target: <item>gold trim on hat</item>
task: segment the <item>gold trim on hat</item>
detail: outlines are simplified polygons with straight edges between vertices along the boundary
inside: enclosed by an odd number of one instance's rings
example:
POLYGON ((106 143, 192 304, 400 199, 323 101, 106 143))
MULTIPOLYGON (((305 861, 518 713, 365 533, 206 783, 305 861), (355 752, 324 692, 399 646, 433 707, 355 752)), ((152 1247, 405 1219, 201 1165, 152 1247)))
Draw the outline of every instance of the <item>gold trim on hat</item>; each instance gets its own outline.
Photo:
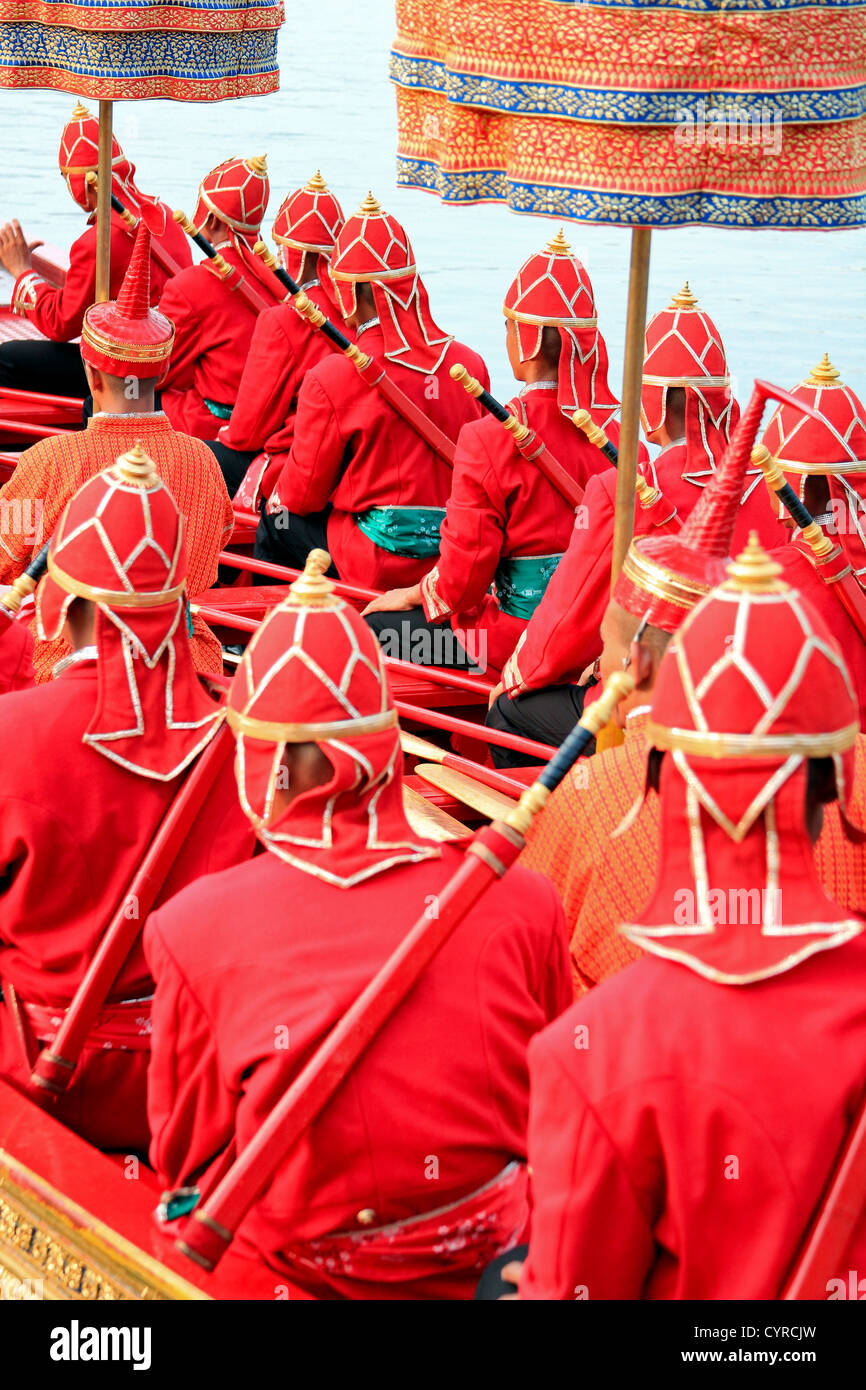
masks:
POLYGON ((730 376, 715 377, 709 376, 681 376, 677 377, 643 374, 642 379, 642 386, 713 388, 725 388, 730 386, 730 376))
POLYGON ((504 305, 503 310, 505 316, 516 322, 523 323, 533 326, 546 326, 570 328, 584 328, 588 329, 597 328, 598 324, 597 317, 588 318, 566 317, 546 317, 528 314, 518 311, 504 305))
POLYGON ((680 607, 691 609, 710 592, 711 585, 707 582, 687 579, 673 570, 654 563, 637 547, 632 544, 627 552, 621 573, 642 590, 655 597, 671 602, 680 607))
POLYGON ((257 740, 270 743, 288 743, 323 742, 342 737, 355 738, 379 733, 397 725, 397 713, 395 709, 390 709, 378 714, 345 720, 308 723, 285 723, 262 720, 236 711, 230 706, 227 711, 228 723, 235 733, 257 740))
POLYGON ((657 749, 680 751, 687 755, 719 759, 796 757, 819 758, 847 751, 854 746, 859 730, 859 723, 853 723, 839 730, 813 734, 756 734, 716 732, 667 727, 650 720, 647 726, 646 737, 649 744, 657 749))
POLYGON ((417 273, 417 268, 415 264, 390 270, 385 269, 360 273, 351 273, 335 269, 332 262, 330 269, 330 274, 332 279, 350 283, 366 283, 375 282, 382 283, 392 280, 403 279, 417 273))
POLYGON ((116 357, 128 362, 145 362, 160 363, 170 356, 175 336, 175 330, 170 320, 161 315, 170 326, 170 336, 161 343, 145 345, 125 342, 111 338, 92 327, 85 313, 81 336, 94 349, 108 356, 116 357))
POLYGON ((114 591, 93 587, 74 578, 61 568, 49 551, 47 571, 57 584, 67 592, 94 603, 104 605, 111 608, 149 608, 168 605, 178 600, 183 594, 186 587, 186 580, 170 589, 154 592, 114 591))

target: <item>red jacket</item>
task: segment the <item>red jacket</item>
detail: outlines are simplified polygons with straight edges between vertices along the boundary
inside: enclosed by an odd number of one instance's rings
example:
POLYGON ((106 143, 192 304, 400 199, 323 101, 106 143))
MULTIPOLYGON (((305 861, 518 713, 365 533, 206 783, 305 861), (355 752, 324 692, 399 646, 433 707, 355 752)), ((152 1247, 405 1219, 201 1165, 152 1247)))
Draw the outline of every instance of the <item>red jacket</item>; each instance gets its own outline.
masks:
MULTIPOLYGON (((9 985, 21 1001, 60 1010, 68 1006, 111 916, 122 901, 142 857, 183 778, 165 783, 131 773, 81 742, 92 716, 97 693, 97 668, 94 660, 72 666, 51 682, 0 699, 0 739, 5 752, 0 793, 0 978, 7 1006, 0 1005, 0 1074, 21 1087, 29 1076, 9 1008, 9 985)), ((101 1147, 147 1146, 144 1079, 148 1052, 111 1049, 92 1051, 56 1114, 101 1147)), ((250 857, 254 846, 251 828, 240 810, 229 757, 161 894, 163 900, 196 877, 250 857)), ((145 999, 153 990, 139 937, 109 1000, 145 999)), ((139 1010, 146 1022, 147 1004, 139 1010)))
MULTIPOLYGON (((242 1226, 238 1246, 250 1241, 276 1270, 292 1269, 291 1247, 331 1232, 359 1232, 435 1209, 481 1186, 525 1151, 527 1040, 568 1005, 571 987, 561 905, 546 881, 518 869, 494 886, 451 938, 292 1153, 242 1226)), ((270 853, 194 885, 150 918, 144 935, 147 958, 157 981, 148 1104, 153 1139, 149 1156, 165 1188, 201 1175, 234 1136, 242 1150, 303 1065, 461 862, 462 850, 445 844, 440 858, 394 867, 345 890, 288 866, 270 853)), ((387 1283, 387 1269, 365 1296, 432 1297, 437 1289, 387 1283)), ((317 1292, 340 1289, 339 1269, 321 1272, 317 1292)), ((470 1297, 479 1273, 463 1270, 459 1296, 470 1297)), ((459 1259, 442 1256, 441 1276, 455 1278, 459 1259)))
MULTIPOLYGON (((839 596, 837 586, 825 583, 801 546, 807 549, 807 543, 794 541, 771 551, 771 558, 783 567, 782 579, 801 592, 818 610, 838 644, 846 662, 859 706, 861 729, 866 733, 866 643, 848 614, 839 596)), ((777 541, 780 533, 784 536, 791 534, 777 526, 777 541)))
MULTIPOLYGON (((215 439, 227 416, 213 413, 205 403, 207 399, 228 410, 237 403, 242 374, 258 316, 239 291, 222 281, 207 260, 190 266, 166 283, 158 307, 174 323, 176 335, 168 372, 163 380, 161 405, 175 429, 205 440, 215 439)), ((227 264, 241 267, 241 259, 236 249, 227 243, 219 248, 227 264)), ((254 286, 261 292, 261 285, 257 279, 254 286)))
MULTIPOLYGON (((26 272, 17 279, 13 290, 12 303, 15 310, 32 321, 45 337, 56 342, 68 342, 80 336, 85 312, 96 300, 96 227, 93 221, 70 248, 70 261, 64 284, 60 289, 50 285, 34 272, 26 272)), ((110 246, 110 298, 115 299, 119 293, 133 249, 134 237, 119 214, 112 210, 110 246)), ((180 266, 188 266, 191 261, 188 239, 182 229, 173 221, 170 210, 166 208, 167 220, 166 232, 157 241, 180 266)), ((151 304, 156 304, 169 277, 156 260, 151 250, 151 304)), ((46 389, 50 391, 50 382, 46 382, 46 389)))
POLYGON ((33 666, 34 640, 32 632, 26 623, 15 620, 10 621, 0 613, 0 694, 28 688, 34 684, 35 678, 33 666))
MULTIPOLYGON (((746 986, 720 986, 677 964, 647 957, 599 984, 529 1045, 531 1092, 529 1135, 533 1206, 530 1250, 520 1296, 533 1299, 700 1300, 776 1298, 862 1095, 866 1052, 866 940, 862 937, 817 955, 784 974, 746 986)), ((866 1221, 836 1276, 866 1269, 866 1221)))
MULTIPOLYGON (((332 354, 307 373, 299 394, 293 445, 269 503, 269 512, 285 509, 300 516, 321 511, 330 501, 334 508, 328 520, 328 549, 343 581, 378 589, 414 584, 431 568, 430 558, 414 558, 388 551, 371 540, 358 526, 354 516, 375 506, 445 508, 452 482, 452 470, 342 355, 332 354)), ((434 377, 384 359, 384 340, 378 324, 366 330, 359 345, 385 367, 390 378, 454 441, 465 423, 479 418, 482 407, 448 376, 450 365, 461 361, 486 387, 490 381, 480 356, 461 343, 452 343, 434 377)))
MULTIPOLYGON (((508 610, 509 598, 502 590, 503 571, 513 557, 549 556, 551 566, 566 549, 575 523, 575 511, 533 463, 523 458, 510 436, 495 418, 488 415, 464 427, 459 438, 451 489, 442 530, 440 560, 421 583, 425 617, 436 622, 447 617, 478 664, 500 670, 529 619, 508 610), (488 591, 495 581, 499 592, 496 598, 488 591)), ((574 481, 584 488, 591 476, 609 467, 602 453, 560 412, 555 387, 527 392, 510 403, 512 410, 532 429, 574 481)))
MULTIPOLYGON (((264 451, 269 457, 269 464, 261 484, 262 495, 268 497, 287 459, 294 438, 295 416, 301 383, 309 369, 335 352, 322 333, 313 329, 291 304, 280 304, 263 312, 257 319, 238 391, 237 400, 230 422, 219 430, 218 439, 233 450, 255 452, 264 451)), ((333 306, 320 286, 312 285, 304 293, 328 317, 333 317, 333 306)))
MULTIPOLYGON (((600 626, 609 601, 617 474, 610 468, 590 481, 584 500, 585 513, 578 515, 568 548, 540 604, 503 671, 504 687, 512 697, 526 691, 577 681, 586 666, 594 662, 601 652, 600 626)), ((678 516, 685 521, 701 494, 700 488, 681 479, 686 453, 684 443, 671 444, 650 464, 641 465, 645 476, 662 490, 666 500, 677 507, 678 516)), ((763 483, 744 501, 734 534, 733 549, 735 554, 745 545, 750 530, 757 528, 777 541, 778 533, 763 483)), ((647 534, 652 528, 645 511, 635 502, 634 535, 647 534)))

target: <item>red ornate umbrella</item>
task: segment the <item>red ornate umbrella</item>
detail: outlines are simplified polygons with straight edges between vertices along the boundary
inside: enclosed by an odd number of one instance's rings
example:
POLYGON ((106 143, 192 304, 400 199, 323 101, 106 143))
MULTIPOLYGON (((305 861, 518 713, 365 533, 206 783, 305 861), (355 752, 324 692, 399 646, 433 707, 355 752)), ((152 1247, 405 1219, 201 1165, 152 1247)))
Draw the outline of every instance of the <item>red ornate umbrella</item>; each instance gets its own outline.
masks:
POLYGON ((151 0, 0 0, 0 86, 25 88, 46 87, 98 99, 100 126, 97 225, 97 299, 107 299, 108 285, 110 166, 113 101, 158 98, 186 101, 215 101, 267 93, 278 88, 277 35, 284 18, 283 0, 178 0, 151 0))
POLYGON ((451 203, 502 202, 517 212, 633 227, 614 563, 615 575, 630 539, 651 227, 694 225, 829 229, 866 225, 866 38, 861 5, 842 0, 816 5, 809 0, 495 0, 399 0, 390 74, 397 87, 399 183, 431 191, 451 203))

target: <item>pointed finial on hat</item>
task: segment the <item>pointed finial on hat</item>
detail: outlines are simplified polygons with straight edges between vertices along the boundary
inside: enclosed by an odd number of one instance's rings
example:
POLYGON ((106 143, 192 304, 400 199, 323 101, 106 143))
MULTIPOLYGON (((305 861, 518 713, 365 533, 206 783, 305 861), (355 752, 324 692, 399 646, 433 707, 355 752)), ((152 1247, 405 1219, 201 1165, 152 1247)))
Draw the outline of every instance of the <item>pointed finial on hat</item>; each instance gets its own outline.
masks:
POLYGON ((331 558, 327 551, 317 548, 308 553, 303 574, 289 586, 290 601, 295 605, 314 607, 324 607, 335 606, 338 600, 333 597, 334 582, 326 577, 326 571, 330 568, 331 558))
POLYGON ((328 186, 319 169, 317 169, 307 182, 306 187, 306 191, 317 193, 324 193, 328 191, 328 186))
POLYGON ((113 471, 119 480, 150 491, 161 482, 154 461, 144 450, 141 441, 137 439, 130 451, 118 457, 113 471))
POLYGON ((725 590, 752 593, 782 592, 790 586, 778 579, 782 572, 782 566, 772 559, 760 544, 757 532, 752 530, 747 545, 740 553, 726 568, 729 577, 722 586, 725 590))
POLYGON ((563 229, 561 226, 558 232, 546 245, 546 252, 552 254, 562 256, 567 256, 571 254, 571 247, 564 237, 563 229))
POLYGON ((267 163, 267 155, 255 156, 250 157, 245 161, 250 168, 256 173, 264 176, 268 174, 267 163))
POLYGON ((830 361, 826 351, 821 361, 812 370, 808 380, 810 384, 827 385, 839 381, 840 374, 830 361))
POLYGON ((687 280, 680 291, 673 296, 670 307, 681 309, 694 309, 698 303, 697 297, 692 293, 687 280))
POLYGON ((79 98, 73 111, 71 119, 75 121, 91 118, 92 114, 87 107, 85 107, 79 98))
POLYGON ((150 252, 151 236, 143 218, 138 223, 133 250, 116 303, 116 310, 119 316, 125 319, 134 321, 146 318, 150 308, 150 252))
POLYGON ((361 204, 358 216, 377 216, 384 215, 384 210, 372 193, 372 191, 368 191, 368 193, 361 204))

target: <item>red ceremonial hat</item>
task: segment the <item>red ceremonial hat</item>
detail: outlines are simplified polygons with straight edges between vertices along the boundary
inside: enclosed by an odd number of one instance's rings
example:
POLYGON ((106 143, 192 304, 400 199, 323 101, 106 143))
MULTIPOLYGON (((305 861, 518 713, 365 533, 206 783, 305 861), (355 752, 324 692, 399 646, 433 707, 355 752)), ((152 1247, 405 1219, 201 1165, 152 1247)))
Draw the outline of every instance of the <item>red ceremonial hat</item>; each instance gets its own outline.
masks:
POLYGON ((337 237, 344 223, 343 211, 336 197, 331 192, 318 169, 305 185, 287 196, 280 207, 272 229, 273 239, 284 248, 283 257, 285 270, 304 288, 308 288, 305 267, 308 254, 314 254, 321 258, 318 264, 318 277, 335 309, 340 310, 335 289, 330 280, 327 263, 333 253, 337 237))
MULTIPOLYGON (((708 314, 698 308, 698 302, 686 283, 667 308, 654 315, 647 324, 641 398, 641 411, 644 430, 650 435, 665 423, 668 390, 677 386, 685 389, 686 407, 685 425, 687 456, 683 478, 703 487, 715 471, 739 417, 738 407, 732 396, 726 356, 721 336, 708 314)), ((744 496, 749 496, 761 475, 761 469, 747 470, 748 485, 744 496)))
POLYGON ((142 218, 137 227, 134 248, 117 300, 94 304, 84 314, 80 350, 83 359, 94 367, 119 377, 160 378, 167 368, 174 341, 174 327, 170 320, 157 309, 150 307, 150 255, 151 235, 145 222, 142 218))
POLYGON ((272 610, 249 644, 228 692, 228 719, 237 739, 236 773, 242 807, 265 847, 289 864, 337 886, 349 887, 394 865, 439 855, 438 847, 417 838, 403 815, 401 747, 396 713, 388 691, 381 650, 371 630, 350 605, 333 594, 333 584, 323 576, 331 561, 325 551, 311 551, 302 577, 289 587, 287 599, 272 610), (333 776, 323 785, 295 797, 284 810, 275 809, 276 789, 285 784, 282 760, 287 744, 316 742, 333 766, 333 776))
POLYGON ((151 460, 138 444, 112 467, 90 478, 68 502, 50 543, 47 572, 36 593, 37 632, 41 640, 53 641, 61 634, 70 604, 77 596, 96 604, 95 640, 98 653, 98 690, 96 710, 83 740, 97 752, 137 774, 164 781, 174 778, 212 738, 223 712, 208 695, 194 670, 185 620, 186 558, 183 517, 151 460))
POLYGON ((372 194, 368 193, 358 213, 348 219, 339 233, 330 267, 343 317, 348 318, 356 309, 356 283, 370 283, 385 342, 385 357, 426 374, 438 369, 453 338, 438 328, 431 316, 427 293, 417 269, 413 251, 406 232, 397 220, 383 210, 372 194))
POLYGON ((648 746, 664 752, 660 783, 662 835, 655 892, 636 920, 622 928, 626 936, 649 952, 680 963, 721 984, 746 984, 784 972, 814 953, 843 943, 864 927, 825 896, 816 876, 805 816, 808 760, 832 758, 843 812, 852 783, 855 741, 859 730, 858 706, 843 658, 821 617, 803 596, 780 580, 781 569, 761 548, 754 532, 746 549, 728 568, 728 579, 689 614, 670 643, 656 679, 647 734, 648 746))
POLYGON ((521 362, 534 358, 540 351, 544 326, 558 327, 561 339, 558 400, 560 408, 570 418, 577 409, 587 409, 598 426, 606 428, 620 407, 608 384, 608 357, 605 342, 598 328, 594 296, 588 272, 571 250, 561 230, 542 251, 532 256, 522 265, 505 298, 504 313, 516 323, 521 362))
POLYGON ((793 388, 792 396, 815 408, 821 418, 816 420, 799 412, 790 404, 781 405, 770 420, 762 439, 802 501, 807 477, 814 475, 825 476, 828 480, 832 508, 830 516, 817 518, 831 535, 836 535, 848 561, 862 585, 866 586, 866 409, 853 390, 842 382, 837 371, 826 355, 806 379, 793 388))
POLYGON ((213 214, 227 224, 233 233, 244 240, 251 249, 258 236, 269 198, 269 182, 265 157, 254 156, 246 159, 233 157, 222 162, 205 177, 200 186, 194 222, 199 231, 209 215, 213 214))
MULTIPOLYGON (((792 401, 787 392, 757 380, 749 405, 736 426, 721 462, 678 534, 660 533, 637 537, 632 540, 611 598, 627 612, 670 634, 676 632, 688 613, 716 585, 724 581, 731 545, 746 484, 752 448, 768 397, 792 401)), ((800 415, 794 402, 788 407, 800 415)))
MULTIPOLYGON (((88 211, 87 174, 98 174, 99 122, 79 100, 62 133, 58 159, 60 168, 73 199, 81 207, 88 211)), ((164 232, 166 223, 165 209, 155 200, 141 193, 134 182, 135 166, 126 157, 116 137, 112 136, 112 191, 134 215, 141 216, 143 212, 148 216, 153 232, 159 236, 164 232)))

